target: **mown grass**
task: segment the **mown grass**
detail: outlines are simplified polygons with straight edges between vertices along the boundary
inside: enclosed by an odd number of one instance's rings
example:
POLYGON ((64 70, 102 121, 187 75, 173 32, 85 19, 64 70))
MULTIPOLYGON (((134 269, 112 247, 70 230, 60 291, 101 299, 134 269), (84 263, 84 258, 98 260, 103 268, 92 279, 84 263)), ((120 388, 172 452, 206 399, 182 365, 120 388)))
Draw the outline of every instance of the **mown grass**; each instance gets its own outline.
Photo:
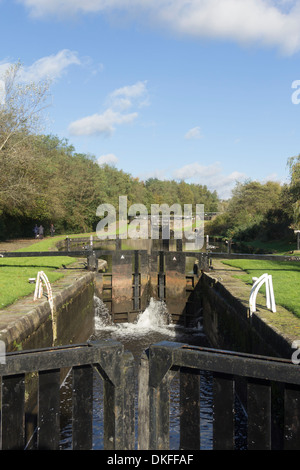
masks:
MULTIPOLYGON (((76 261, 71 257, 53 257, 31 257, 9 258, 0 258, 0 309, 7 307, 17 300, 34 292, 35 284, 29 284, 29 278, 36 278, 38 271, 43 271, 47 276, 51 284, 52 283, 63 277, 65 273, 57 271, 63 264, 67 266, 76 261)), ((55 244, 59 241, 65 239, 67 235, 62 235, 48 238, 46 238, 40 241, 15 251, 24 252, 55 251, 55 244)), ((91 234, 75 234, 68 237, 83 237, 88 236, 91 234)))
POLYGON ((259 277, 265 273, 272 275, 275 299, 276 304, 283 306, 298 317, 300 317, 300 299, 299 295, 300 291, 300 263, 296 262, 264 261, 265 260, 222 260, 224 264, 242 269, 246 273, 234 276, 240 279, 247 284, 253 285, 252 277, 259 277))

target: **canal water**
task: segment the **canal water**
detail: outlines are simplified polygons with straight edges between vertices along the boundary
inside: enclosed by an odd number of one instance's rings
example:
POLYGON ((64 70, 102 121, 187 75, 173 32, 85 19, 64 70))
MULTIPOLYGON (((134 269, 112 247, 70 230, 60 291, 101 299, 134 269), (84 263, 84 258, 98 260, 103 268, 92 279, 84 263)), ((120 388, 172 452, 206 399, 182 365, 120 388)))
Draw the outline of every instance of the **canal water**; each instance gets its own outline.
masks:
MULTIPOLYGON (((168 313, 164 303, 151 299, 148 307, 140 315, 135 323, 111 324, 109 315, 104 304, 99 298, 95 297, 95 329, 91 340, 113 339, 118 341, 124 345, 124 349, 132 353, 136 364, 137 369, 141 355, 150 345, 162 341, 173 341, 202 346, 209 346, 200 323, 195 328, 187 329, 173 325, 169 322, 168 313)), ((200 371, 200 417, 201 449, 206 450, 212 449, 213 441, 212 377, 208 371, 200 371)), ((72 447, 72 376, 68 375, 61 389, 61 437, 60 448, 66 450, 72 447)), ((103 449, 103 384, 101 378, 95 372, 94 379, 93 424, 93 450, 103 449)), ((170 393, 170 450, 179 449, 179 377, 177 374, 172 381, 170 393)), ((244 449, 246 445, 245 428, 245 415, 239 401, 235 405, 237 410, 236 417, 236 436, 235 443, 237 449, 244 449)), ((137 441, 137 415, 136 417, 136 443, 137 441)))

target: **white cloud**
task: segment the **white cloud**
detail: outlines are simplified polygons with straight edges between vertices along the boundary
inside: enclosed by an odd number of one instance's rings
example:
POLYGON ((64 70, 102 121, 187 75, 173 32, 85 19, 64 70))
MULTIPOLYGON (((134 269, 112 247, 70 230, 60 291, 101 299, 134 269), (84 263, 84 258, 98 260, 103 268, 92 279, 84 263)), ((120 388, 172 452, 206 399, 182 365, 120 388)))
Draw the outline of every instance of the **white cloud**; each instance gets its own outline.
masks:
POLYGON ((101 135, 108 136, 112 135, 115 130, 115 126, 123 124, 132 122, 138 115, 137 113, 123 114, 115 111, 111 109, 108 109, 101 114, 94 114, 75 121, 70 124, 69 129, 70 134, 79 136, 86 135, 101 135))
POLYGON ((136 83, 137 84, 122 87, 115 90, 109 95, 108 100, 109 106, 123 110, 127 109, 136 104, 139 107, 143 106, 148 100, 147 85, 146 87, 147 81, 142 82, 140 81, 136 83))
POLYGON ((141 180, 145 180, 149 178, 157 178, 161 180, 169 180, 169 179, 202 185, 206 185, 210 191, 216 191, 218 195, 221 199, 227 199, 231 197, 231 192, 237 181, 242 182, 246 180, 247 175, 238 171, 234 171, 229 174, 225 174, 219 162, 214 163, 210 165, 201 165, 195 162, 174 170, 166 169, 154 169, 147 173, 139 175, 141 180))
POLYGON ((214 175, 217 174, 215 173, 220 171, 219 166, 220 165, 213 165, 205 166, 201 165, 196 162, 194 163, 185 165, 182 167, 178 169, 173 171, 173 177, 176 179, 182 180, 191 179, 189 178, 209 177, 214 175))
POLYGON ((143 181, 145 181, 151 178, 155 178, 160 180, 164 180, 168 179, 167 172, 165 169, 155 169, 155 168, 148 171, 144 172, 138 175, 138 178, 143 181))
POLYGON ((172 176, 177 180, 186 180, 189 182, 205 185, 212 191, 217 191, 219 197, 226 199, 231 196, 231 192, 235 185, 236 181, 240 181, 245 180, 246 174, 236 171, 233 172, 228 175, 224 174, 223 170, 219 162, 205 166, 196 162, 184 166, 174 171, 172 176))
POLYGON ((200 127, 197 126, 189 130, 185 135, 185 139, 189 140, 194 139, 200 139, 204 136, 202 136, 200 127))
POLYGON ((107 155, 103 155, 98 158, 97 161, 99 165, 107 164, 112 165, 110 164, 115 164, 120 160, 113 154, 105 154, 107 155))
POLYGON ((43 79, 49 79, 53 80, 61 77, 62 75, 70 65, 81 65, 81 62, 78 56, 77 52, 74 52, 67 49, 64 49, 55 54, 41 58, 28 67, 23 67, 20 72, 21 77, 22 81, 28 82, 33 81, 39 81, 43 79))
POLYGON ((146 81, 142 82, 140 81, 135 84, 129 86, 125 86, 115 90, 111 93, 111 97, 122 96, 129 98, 134 98, 139 97, 145 94, 146 92, 146 81))
MULTIPOLYGON (((38 82, 42 80, 54 80, 60 78, 70 65, 82 65, 81 61, 78 57, 78 53, 67 49, 64 49, 55 54, 43 57, 34 62, 32 65, 26 66, 21 66, 18 72, 18 80, 25 83, 34 82, 38 82)), ((4 74, 12 64, 8 62, 3 62, 0 66, 0 75, 4 74)))
MULTIPOLYGON (((247 181, 248 177, 246 174, 238 171, 234 171, 226 175, 220 163, 216 162, 210 165, 201 165, 197 162, 189 164, 185 165, 180 168, 170 171, 170 169, 153 169, 150 171, 139 175, 139 178, 144 181, 150 178, 157 178, 160 180, 167 180, 174 179, 178 181, 185 181, 188 183, 192 183, 202 185, 206 185, 210 191, 216 191, 218 195, 221 199, 228 199, 232 196, 232 192, 237 182, 243 182, 247 181)), ((283 178, 279 178, 276 173, 272 173, 258 180, 263 184, 272 181, 282 184, 286 182, 283 178)))
POLYGON ((69 129, 70 134, 79 136, 86 135, 96 135, 111 136, 114 132, 117 125, 127 124, 133 122, 138 116, 138 112, 125 113, 126 110, 134 106, 139 106, 140 99, 143 99, 147 91, 146 88, 146 82, 137 82, 136 84, 117 89, 110 94, 108 98, 108 107, 103 113, 96 113, 82 118, 75 121, 70 124, 69 129))
POLYGON ((190 36, 227 39, 245 43, 258 43, 263 45, 279 47, 283 52, 292 53, 300 49, 300 32, 299 28, 300 12, 300 0, 161 0, 157 2, 150 0, 132 0, 128 2, 121 0, 74 0, 17 0, 28 8, 33 16, 40 17, 48 15, 64 16, 79 13, 110 13, 123 11, 142 22, 147 21, 178 33, 190 36))
POLYGON ((262 184, 264 184, 268 182, 274 182, 278 183, 282 185, 286 183, 287 182, 285 177, 280 177, 276 174, 278 173, 273 173, 269 174, 265 177, 260 180, 262 184))

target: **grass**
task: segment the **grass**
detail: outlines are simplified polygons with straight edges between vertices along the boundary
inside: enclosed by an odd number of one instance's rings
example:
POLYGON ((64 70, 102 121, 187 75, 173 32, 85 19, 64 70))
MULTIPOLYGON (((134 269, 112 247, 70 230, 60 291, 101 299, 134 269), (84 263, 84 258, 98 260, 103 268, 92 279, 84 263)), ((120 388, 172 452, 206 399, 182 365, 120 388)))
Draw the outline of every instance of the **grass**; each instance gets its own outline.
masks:
MULTIPOLYGON (((33 294, 36 285, 28 282, 28 278, 36 278, 38 271, 43 271, 47 276, 51 284, 52 283, 63 277, 65 273, 57 271, 63 265, 69 265, 74 262, 74 258, 70 257, 24 257, 20 258, 0 258, 0 309, 7 307, 19 299, 28 295, 33 294)), ((55 244, 59 241, 65 239, 67 235, 61 235, 44 239, 38 242, 15 251, 25 252, 42 251, 55 251, 55 244)), ((91 234, 75 234, 68 237, 86 237, 91 234)))
POLYGON ((247 284, 253 284, 252 277, 259 277, 265 273, 272 275, 275 299, 275 303, 282 306, 300 318, 300 303, 299 299, 300 285, 300 264, 297 262, 283 262, 275 261, 253 260, 221 260, 224 264, 242 269, 246 273, 234 276, 240 279, 247 284))
MULTIPOLYGON (((64 273, 57 270, 63 265, 69 265, 74 262, 74 258, 70 257, 23 257, 21 258, 0 258, 0 309, 5 308, 17 300, 34 292, 35 284, 29 284, 28 279, 36 277, 38 271, 44 271, 51 284, 64 276, 64 273)), ((237 267, 244 271, 244 274, 236 276, 246 283, 252 286, 252 277, 258 277, 266 272, 272 275, 276 303, 284 307, 299 317, 300 317, 300 304, 299 300, 300 284, 300 265, 296 262, 287 262, 256 260, 223 260, 223 263, 232 266, 237 267)), ((66 238, 66 235, 60 235, 48 238, 16 251, 54 251, 57 242, 66 238)), ((274 242, 271 248, 279 253, 287 253, 291 248, 285 243, 274 242)), ((67 235, 71 238, 88 237, 96 233, 84 233, 67 235)))
POLYGON ((276 240, 272 241, 264 242, 257 240, 249 242, 243 242, 247 245, 255 249, 261 249, 274 254, 288 255, 290 251, 295 251, 297 247, 297 243, 296 240, 293 242, 284 239, 282 240, 276 240))

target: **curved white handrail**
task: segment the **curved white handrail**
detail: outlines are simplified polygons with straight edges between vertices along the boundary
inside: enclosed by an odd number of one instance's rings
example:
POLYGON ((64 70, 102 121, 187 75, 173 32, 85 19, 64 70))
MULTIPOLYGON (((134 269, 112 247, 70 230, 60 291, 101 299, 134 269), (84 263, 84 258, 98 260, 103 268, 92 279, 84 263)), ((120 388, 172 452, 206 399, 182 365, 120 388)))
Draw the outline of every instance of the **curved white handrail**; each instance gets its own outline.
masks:
POLYGON ((46 275, 43 271, 39 271, 37 276, 36 283, 36 285, 34 295, 34 302, 37 298, 41 298, 43 294, 43 282, 45 285, 47 290, 48 300, 50 305, 52 316, 53 314, 53 309, 54 307, 53 302, 52 289, 49 281, 46 275))
POLYGON ((273 287, 272 276, 266 273, 258 278, 254 278, 255 280, 254 284, 252 287, 249 300, 250 316, 256 311, 256 300, 257 294, 261 286, 265 283, 266 285, 266 304, 267 308, 272 310, 272 312, 276 312, 276 307, 273 287))
POLYGON ((36 298, 41 298, 43 294, 43 283, 45 284, 47 291, 48 301, 50 305, 52 322, 53 340, 53 345, 55 345, 57 338, 57 327, 55 318, 54 313, 54 306, 52 293, 52 289, 49 281, 46 275, 43 271, 39 271, 37 275, 35 290, 34 295, 34 301, 38 299, 36 298))

